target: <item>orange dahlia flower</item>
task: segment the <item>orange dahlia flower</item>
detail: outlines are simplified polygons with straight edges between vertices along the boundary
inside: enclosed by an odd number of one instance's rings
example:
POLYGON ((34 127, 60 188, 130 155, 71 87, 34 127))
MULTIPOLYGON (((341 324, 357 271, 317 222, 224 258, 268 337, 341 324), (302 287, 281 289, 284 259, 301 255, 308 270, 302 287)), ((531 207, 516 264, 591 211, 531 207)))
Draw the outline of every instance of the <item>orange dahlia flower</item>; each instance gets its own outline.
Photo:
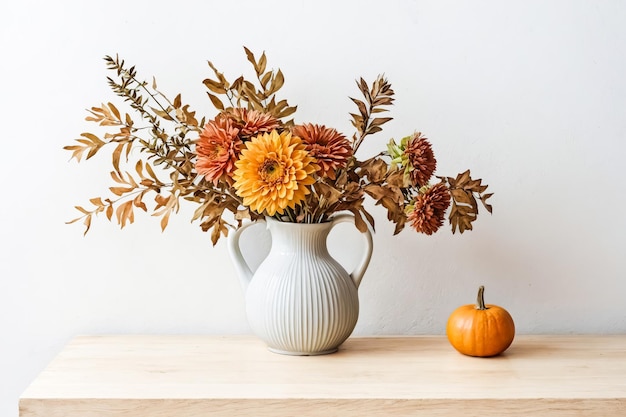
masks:
POLYGON ((310 154, 315 158, 320 168, 319 175, 328 177, 334 180, 336 170, 345 167, 349 158, 353 155, 353 151, 349 141, 341 134, 333 128, 328 128, 324 126, 310 124, 296 125, 292 129, 293 134, 301 138, 310 154))
POLYGON ((235 164, 236 168, 233 177, 237 195, 243 198, 243 204, 258 213, 266 212, 268 216, 273 216, 277 213, 282 215, 287 207, 293 209, 302 202, 310 192, 308 186, 315 182, 313 175, 318 169, 314 158, 310 156, 301 140, 289 132, 279 133, 274 130, 269 133, 256 136, 246 143, 246 147, 242 150, 240 158, 235 164))
POLYGON ((416 231, 430 235, 437 231, 443 224, 445 213, 450 204, 451 200, 450 194, 448 188, 442 183, 437 184, 428 188, 423 192, 420 191, 411 210, 408 215, 408 220, 416 231))
POLYGON ((435 171, 436 167, 436 161, 432 147, 428 140, 418 132, 408 142, 405 152, 411 165, 410 176, 413 185, 420 186, 426 185, 435 171))
POLYGON ((214 120, 209 121, 206 125, 198 140, 196 147, 197 158, 196 163, 196 169, 199 174, 204 176, 206 180, 211 181, 216 185, 223 176, 231 176, 234 170, 236 160, 237 160, 242 142, 239 137, 239 129, 234 126, 231 120, 219 117, 214 120))
POLYGON ((249 110, 245 108, 235 108, 227 112, 222 113, 222 117, 226 117, 232 120, 235 126, 239 128, 240 132, 240 135, 246 137, 255 136, 261 133, 266 133, 271 131, 280 127, 281 123, 280 121, 270 114, 254 110, 249 110))

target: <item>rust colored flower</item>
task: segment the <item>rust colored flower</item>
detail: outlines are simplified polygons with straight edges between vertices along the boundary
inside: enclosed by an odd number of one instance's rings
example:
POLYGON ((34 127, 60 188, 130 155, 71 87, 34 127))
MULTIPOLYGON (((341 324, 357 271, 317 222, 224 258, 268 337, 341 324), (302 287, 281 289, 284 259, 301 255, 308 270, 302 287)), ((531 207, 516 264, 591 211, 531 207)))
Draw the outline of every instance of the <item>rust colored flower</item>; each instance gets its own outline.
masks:
POLYGON ((443 183, 439 183, 426 189, 424 192, 420 191, 411 210, 408 215, 408 220, 413 228, 418 232, 424 233, 430 235, 437 231, 443 224, 445 213, 450 204, 451 200, 450 194, 448 189, 443 183))
POLYGON ((301 140, 289 132, 279 133, 275 129, 271 132, 259 135, 247 142, 240 158, 236 163, 236 169, 233 176, 236 193, 243 198, 243 205, 247 206, 259 213, 265 212, 269 216, 273 216, 277 213, 282 214, 287 207, 293 209, 302 202, 310 192, 308 187, 315 182, 313 175, 318 168, 313 157, 310 156, 301 140))
POLYGON ((269 132, 280 127, 281 125, 280 121, 270 114, 254 110, 249 110, 245 108, 235 108, 227 112, 222 113, 222 117, 226 117, 232 120, 234 124, 240 130, 240 135, 246 138, 260 134, 269 132))
POLYGON ((352 156, 353 151, 349 141, 341 134, 333 128, 328 128, 324 126, 310 124, 296 125, 292 129, 293 134, 301 138, 310 154, 315 158, 320 168, 319 175, 328 177, 334 180, 336 176, 335 174, 337 170, 346 166, 348 159, 352 156))
POLYGON ((207 181, 212 181, 216 186, 221 178, 232 176, 242 143, 238 136, 239 130, 232 123, 230 119, 218 117, 214 120, 209 121, 200 135, 196 147, 197 158, 196 165, 196 169, 199 174, 204 176, 207 181))
POLYGON ((413 185, 421 187, 422 186, 427 185, 436 168, 436 160, 430 143, 420 132, 416 132, 408 142, 405 152, 411 165, 410 170, 410 178, 413 185))

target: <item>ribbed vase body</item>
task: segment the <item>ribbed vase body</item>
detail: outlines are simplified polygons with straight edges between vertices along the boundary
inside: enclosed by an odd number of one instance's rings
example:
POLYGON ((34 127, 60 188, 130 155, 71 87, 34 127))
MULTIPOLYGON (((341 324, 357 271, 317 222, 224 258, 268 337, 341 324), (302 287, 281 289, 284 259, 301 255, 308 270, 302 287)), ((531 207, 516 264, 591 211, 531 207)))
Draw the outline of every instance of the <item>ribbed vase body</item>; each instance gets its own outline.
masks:
POLYGON ((298 355, 314 355, 334 352, 351 334, 357 322, 359 312, 358 289, 353 279, 338 262, 331 257, 327 249, 326 240, 332 227, 331 223, 301 224, 280 222, 269 219, 267 223, 272 237, 272 247, 267 257, 255 272, 246 292, 246 305, 248 321, 256 335, 265 341, 271 351, 280 353, 298 355))

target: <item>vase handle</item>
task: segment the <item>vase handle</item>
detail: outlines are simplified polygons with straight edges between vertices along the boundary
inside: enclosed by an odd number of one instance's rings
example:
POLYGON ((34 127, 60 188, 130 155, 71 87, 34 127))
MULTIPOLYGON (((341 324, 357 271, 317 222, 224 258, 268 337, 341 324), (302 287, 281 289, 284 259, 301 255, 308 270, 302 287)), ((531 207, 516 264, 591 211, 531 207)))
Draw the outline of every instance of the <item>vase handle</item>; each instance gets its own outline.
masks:
MULTIPOLYGON (((373 242, 371 233, 369 227, 362 234, 365 239, 366 243, 365 251, 360 261, 350 275, 356 287, 358 288, 368 266, 370 261, 373 250, 373 242)), ((354 215, 346 213, 332 216, 332 222, 333 228, 337 223, 348 222, 354 224, 354 215)))
MULTIPOLYGON (((227 246, 229 254, 232 260, 244 292, 246 291, 248 286, 252 279, 254 273, 250 268, 243 256, 241 250, 239 243, 240 237, 243 231, 256 223, 256 222, 247 222, 237 229, 231 228, 227 237, 227 246)), ((257 222, 264 222, 264 220, 258 220, 257 222)))

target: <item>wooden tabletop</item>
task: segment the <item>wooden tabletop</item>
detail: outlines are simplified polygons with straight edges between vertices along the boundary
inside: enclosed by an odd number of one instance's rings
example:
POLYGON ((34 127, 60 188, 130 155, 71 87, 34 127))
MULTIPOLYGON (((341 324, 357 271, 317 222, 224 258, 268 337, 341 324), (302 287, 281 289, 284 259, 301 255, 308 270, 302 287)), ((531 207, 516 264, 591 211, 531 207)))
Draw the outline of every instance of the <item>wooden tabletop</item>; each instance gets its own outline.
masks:
POLYGON ((25 391, 20 400, 20 417, 136 417, 287 416, 488 416, 626 416, 626 336, 517 336, 511 347, 501 356, 490 358, 474 358, 458 354, 442 336, 370 337, 351 337, 334 355, 295 357, 270 353, 255 336, 125 336, 84 336, 75 338, 25 391))

